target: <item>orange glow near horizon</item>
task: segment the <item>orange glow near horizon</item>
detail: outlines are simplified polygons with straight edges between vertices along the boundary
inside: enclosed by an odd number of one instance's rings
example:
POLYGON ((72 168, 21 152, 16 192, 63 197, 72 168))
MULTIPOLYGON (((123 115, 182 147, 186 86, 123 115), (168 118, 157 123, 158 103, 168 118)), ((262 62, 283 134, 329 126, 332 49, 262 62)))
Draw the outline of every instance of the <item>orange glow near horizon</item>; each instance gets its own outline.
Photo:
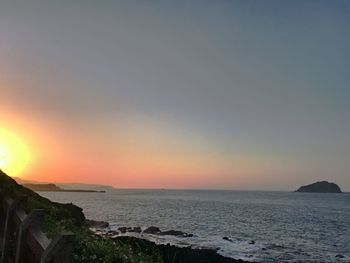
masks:
POLYGON ((25 180, 32 180, 41 182, 82 183, 105 184, 120 188, 232 188, 244 187, 246 182, 253 184, 261 174, 281 174, 283 169, 274 165, 274 171, 271 166, 271 158, 265 154, 264 158, 250 153, 243 154, 230 149, 223 150, 220 146, 210 142, 210 140, 191 131, 178 128, 152 120, 139 118, 131 116, 126 120, 119 120, 117 125, 106 123, 85 123, 78 119, 68 119, 63 123, 50 118, 43 114, 29 117, 25 116, 19 110, 17 114, 4 112, 0 114, 1 123, 0 134, 0 168, 10 176, 20 177, 25 180), (108 129, 90 130, 85 127, 108 127, 108 129))
POLYGON ((256 174, 269 171, 269 163, 250 155, 240 155, 235 152, 223 152, 214 144, 210 144, 207 140, 188 131, 183 131, 162 125, 149 120, 143 122, 138 119, 123 124, 114 129, 97 130, 93 133, 81 132, 82 123, 70 121, 68 126, 57 123, 43 117, 27 119, 19 115, 8 114, 1 117, 3 125, 0 129, 0 168, 9 175, 24 179, 45 182, 53 182, 107 184, 122 188, 207 188, 239 185, 248 180, 252 181, 256 174))
POLYGON ((31 154, 28 147, 20 137, 13 133, 9 131, 4 129, 0 129, 0 168, 7 173, 12 176, 20 176, 21 174, 26 168, 31 159, 31 154))

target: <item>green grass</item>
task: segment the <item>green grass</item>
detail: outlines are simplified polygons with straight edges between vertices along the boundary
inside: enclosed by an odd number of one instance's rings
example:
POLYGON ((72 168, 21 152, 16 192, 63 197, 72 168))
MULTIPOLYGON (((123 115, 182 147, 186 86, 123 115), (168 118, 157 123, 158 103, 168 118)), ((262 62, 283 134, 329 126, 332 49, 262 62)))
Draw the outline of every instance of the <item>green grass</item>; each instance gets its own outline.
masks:
POLYGON ((159 253, 157 250, 149 251, 136 247, 131 244, 127 242, 123 242, 119 241, 114 242, 109 238, 93 236, 84 230, 78 233, 79 240, 78 244, 75 248, 73 258, 73 262, 118 262, 122 263, 126 262, 135 263, 161 263, 163 262, 159 253))

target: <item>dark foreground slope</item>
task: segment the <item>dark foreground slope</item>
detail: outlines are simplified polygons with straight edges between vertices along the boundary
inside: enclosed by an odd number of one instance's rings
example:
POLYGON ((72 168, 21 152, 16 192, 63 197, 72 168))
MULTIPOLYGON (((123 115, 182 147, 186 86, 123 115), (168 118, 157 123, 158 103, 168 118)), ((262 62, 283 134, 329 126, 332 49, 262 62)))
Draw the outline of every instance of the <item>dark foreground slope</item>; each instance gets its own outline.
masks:
POLYGON ((326 181, 321 181, 312 184, 300 187, 296 192, 305 192, 324 193, 340 193, 342 192, 340 188, 337 184, 328 182, 326 181))
POLYGON ((0 188, 3 193, 17 200, 19 200, 23 208, 28 212, 34 209, 44 209, 46 213, 44 225, 44 230, 50 238, 57 234, 64 231, 72 231, 75 235, 75 244, 71 262, 118 263, 209 263, 235 263, 244 261, 223 257, 219 255, 213 250, 197 250, 189 248, 181 248, 165 245, 159 245, 145 240, 129 237, 119 237, 113 240, 108 237, 95 235, 86 225, 85 217, 81 208, 72 204, 62 204, 53 202, 22 186, 17 184, 12 178, 8 176, 0 170, 0 188))
POLYGON ((83 225, 85 221, 85 217, 83 213, 81 208, 72 204, 63 204, 52 202, 29 189, 23 186, 17 184, 15 180, 8 176, 0 170, 0 188, 4 194, 9 196, 17 200, 21 200, 21 204, 26 211, 28 212, 33 209, 44 209, 47 214, 47 218, 53 218, 58 221, 69 220, 71 225, 79 227, 83 225))

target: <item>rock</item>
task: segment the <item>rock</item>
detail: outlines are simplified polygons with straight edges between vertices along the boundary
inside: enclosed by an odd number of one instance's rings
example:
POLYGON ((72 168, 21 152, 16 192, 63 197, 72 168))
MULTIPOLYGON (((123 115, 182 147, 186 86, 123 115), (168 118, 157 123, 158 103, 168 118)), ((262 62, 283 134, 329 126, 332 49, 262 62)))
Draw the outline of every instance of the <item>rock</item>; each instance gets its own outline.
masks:
POLYGON ((118 229, 121 233, 125 234, 123 233, 126 233, 126 227, 119 227, 118 229))
POLYGON ((232 242, 234 241, 230 238, 228 237, 224 237, 221 239, 231 242, 232 242))
POLYGON ((106 234, 106 232, 97 230, 93 232, 96 234, 94 235, 101 236, 105 236, 106 234))
POLYGON ((113 237, 119 235, 119 232, 117 231, 108 231, 105 235, 109 237, 113 237))
POLYGON ((150 227, 149 227, 143 231, 143 233, 148 234, 160 234, 161 232, 161 230, 157 227, 152 226, 150 227))
POLYGON ((119 227, 118 229, 122 234, 123 232, 123 234, 127 232, 131 232, 132 228, 130 227, 119 227))
POLYGON ((106 228, 110 225, 108 224, 110 223, 102 221, 98 221, 86 219, 85 221, 85 225, 90 228, 106 228))
POLYGON ((342 193, 342 192, 339 186, 334 183, 332 183, 325 181, 321 181, 312 184, 300 187, 296 192, 305 192, 324 193, 342 193))
POLYGON ((189 234, 181 231, 171 230, 168 231, 160 232, 159 235, 170 235, 180 237, 193 237, 193 234, 189 234))
POLYGON ((334 257, 339 258, 344 258, 344 256, 340 254, 338 254, 334 257))
POLYGON ((135 227, 129 232, 141 233, 142 231, 141 227, 135 227))
POLYGON ((112 239, 116 242, 126 243, 130 242, 140 248, 151 251, 157 249, 160 253, 161 257, 164 262, 171 263, 207 263, 211 262, 220 263, 246 263, 249 261, 238 260, 222 256, 217 253, 217 249, 196 249, 189 247, 177 247, 169 244, 165 245, 158 245, 153 242, 142 239, 138 239, 134 237, 121 236, 112 239))
POLYGON ((125 234, 124 233, 130 232, 137 233, 141 233, 142 231, 140 227, 119 227, 118 229, 121 233, 125 234))
MULTIPOLYGON (((189 234, 181 231, 174 230, 162 231, 157 227, 151 226, 143 231, 144 234, 162 235, 166 235, 180 237, 193 237, 193 234, 189 234)), ((133 228, 135 230, 130 232, 136 232, 135 229, 139 231, 140 229, 133 228)))

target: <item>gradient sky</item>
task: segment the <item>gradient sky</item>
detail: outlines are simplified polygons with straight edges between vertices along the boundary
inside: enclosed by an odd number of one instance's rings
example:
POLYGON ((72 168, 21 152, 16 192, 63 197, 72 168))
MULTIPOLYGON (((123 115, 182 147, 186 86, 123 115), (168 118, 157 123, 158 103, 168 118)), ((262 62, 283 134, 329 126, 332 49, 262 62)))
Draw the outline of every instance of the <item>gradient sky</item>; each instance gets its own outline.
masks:
POLYGON ((280 190, 292 190, 303 184, 319 180, 329 180, 338 183, 345 191, 350 189, 350 1, 259 1, 197 0, 155 1, 128 0, 122 1, 63 0, 59 1, 5 0, 0 2, 0 127, 11 131, 27 143, 33 158, 20 177, 41 180, 111 184, 116 187, 208 188, 280 190))

